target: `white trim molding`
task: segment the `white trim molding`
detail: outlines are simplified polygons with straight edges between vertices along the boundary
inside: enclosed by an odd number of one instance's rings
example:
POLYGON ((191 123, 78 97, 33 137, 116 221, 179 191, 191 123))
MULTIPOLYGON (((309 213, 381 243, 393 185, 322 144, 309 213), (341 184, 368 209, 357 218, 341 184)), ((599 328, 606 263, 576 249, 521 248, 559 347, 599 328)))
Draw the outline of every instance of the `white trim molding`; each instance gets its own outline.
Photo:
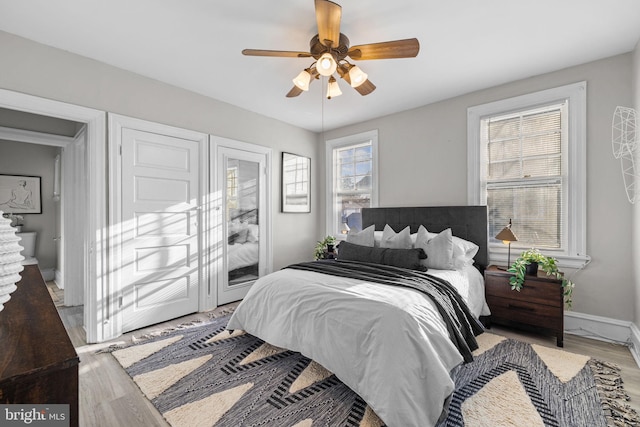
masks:
MULTIPOLYGON (((586 108, 587 82, 583 81, 571 84, 475 106, 468 107, 467 130, 467 167, 467 197, 469 205, 480 205, 486 203, 482 200, 481 165, 481 134, 480 123, 483 118, 550 104, 555 102, 568 101, 568 121, 569 125, 568 146, 568 179, 569 185, 568 198, 569 232, 566 253, 553 255, 562 267, 583 268, 591 259, 586 253, 587 243, 586 210, 586 108)), ((503 248, 490 248, 491 260, 506 261, 507 250, 503 248)))
POLYGON ((640 355, 637 350, 640 349, 640 331, 636 325, 630 321, 626 321, 570 311, 565 313, 564 318, 564 333, 591 339, 623 345, 628 347, 639 368, 640 366, 640 355))
MULTIPOLYGON (((108 291, 108 222, 106 205, 107 201, 106 140, 106 112, 90 108, 3 89, 0 89, 0 107, 40 115, 59 118, 86 124, 87 140, 87 159, 86 174, 89 211, 86 216, 87 233, 83 240, 88 252, 85 268, 85 294, 84 322, 87 343, 100 342, 112 338, 111 328, 106 303, 108 291)), ((26 134, 22 133, 23 137, 34 137, 26 134)))
POLYGON ((637 365, 640 367, 640 330, 635 323, 631 323, 631 336, 630 351, 635 360, 637 365))
POLYGON ((326 191, 325 234, 334 235, 339 239, 344 238, 339 234, 335 235, 339 225, 335 223, 334 212, 334 194, 335 190, 334 185, 334 176, 336 172, 334 171, 333 150, 344 146, 353 145, 369 141, 371 142, 373 158, 372 171, 371 207, 378 207, 379 181, 379 170, 378 165, 379 161, 378 138, 378 129, 373 130, 324 141, 325 145, 325 183, 326 191))
POLYGON ((73 137, 64 136, 45 133, 5 127, 0 127, 0 138, 12 141, 30 143, 49 146, 60 147, 64 148, 75 141, 73 137))

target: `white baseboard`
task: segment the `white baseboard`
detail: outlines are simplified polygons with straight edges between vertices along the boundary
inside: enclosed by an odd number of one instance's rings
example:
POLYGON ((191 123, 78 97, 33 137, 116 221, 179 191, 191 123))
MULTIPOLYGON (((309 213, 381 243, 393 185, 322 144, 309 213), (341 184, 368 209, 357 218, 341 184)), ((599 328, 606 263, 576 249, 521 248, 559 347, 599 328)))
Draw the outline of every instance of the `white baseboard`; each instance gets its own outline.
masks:
POLYGON ((564 323, 565 333, 576 335, 598 340, 628 345, 631 341, 631 322, 597 316, 583 313, 571 312, 565 312, 564 323))
POLYGON ((570 334, 592 339, 624 345, 628 347, 638 366, 640 367, 640 356, 637 351, 640 347, 640 331, 636 325, 629 321, 625 321, 582 313, 572 312, 565 312, 564 323, 564 329, 566 334, 570 334))
POLYGON ((635 360, 637 365, 640 366, 640 355, 639 351, 640 347, 640 330, 635 323, 631 323, 631 328, 630 326, 631 334, 631 340, 630 351, 635 360))
POLYGON ((64 281, 62 275, 60 271, 56 269, 55 272, 55 276, 54 280, 59 289, 64 289, 64 281))
POLYGON ((52 281, 56 278, 55 277, 54 269, 52 268, 41 269, 43 268, 40 269, 44 280, 47 281, 52 281))

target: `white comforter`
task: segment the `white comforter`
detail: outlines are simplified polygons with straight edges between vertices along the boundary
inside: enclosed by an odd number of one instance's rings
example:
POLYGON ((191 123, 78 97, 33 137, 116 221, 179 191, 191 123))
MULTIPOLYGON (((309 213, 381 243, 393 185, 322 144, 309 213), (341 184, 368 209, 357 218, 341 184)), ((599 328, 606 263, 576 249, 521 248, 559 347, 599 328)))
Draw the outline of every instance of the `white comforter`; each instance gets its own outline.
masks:
POLYGON ((232 271, 241 268, 256 264, 259 262, 259 244, 256 242, 247 242, 240 244, 232 244, 228 245, 228 251, 227 255, 228 259, 228 271, 232 271))
MULTIPOLYGON (((450 374, 451 370, 462 362, 463 358, 448 337, 445 325, 434 304, 419 291, 306 271, 285 269, 259 279, 236 309, 228 324, 227 329, 241 329, 274 345, 299 352, 321 364, 362 397, 389 427, 431 426, 435 424, 441 414, 445 400, 455 388, 450 374)), ((446 279, 462 289, 461 295, 468 301, 473 313, 477 315, 486 309, 481 275, 472 266, 468 273, 429 271, 446 279), (476 290, 479 275, 481 290, 476 290), (467 278, 475 277, 473 285, 467 278)))

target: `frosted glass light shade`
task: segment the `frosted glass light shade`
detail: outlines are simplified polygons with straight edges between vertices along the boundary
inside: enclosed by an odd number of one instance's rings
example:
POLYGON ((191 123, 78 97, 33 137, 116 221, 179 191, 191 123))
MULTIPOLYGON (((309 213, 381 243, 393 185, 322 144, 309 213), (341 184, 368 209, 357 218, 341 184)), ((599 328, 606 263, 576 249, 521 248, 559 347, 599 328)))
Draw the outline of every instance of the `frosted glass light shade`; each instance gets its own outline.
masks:
POLYGON ((21 262, 24 258, 20 253, 23 248, 17 243, 21 240, 15 233, 15 228, 10 225, 11 221, 2 216, 3 211, 0 211, 0 311, 2 311, 6 302, 10 300, 10 294, 18 288, 14 285, 21 280, 20 273, 24 268, 21 262))
POLYGON ((320 75, 327 77, 331 75, 335 72, 337 68, 337 64, 334 58, 330 53, 326 52, 319 58, 317 62, 316 67, 320 75))
POLYGON ((333 76, 331 76, 328 83, 327 94, 327 99, 330 99, 337 96, 341 95, 342 93, 336 80, 333 76))
POLYGON ((302 70, 304 71, 300 72, 298 76, 297 76, 293 79, 293 83, 300 89, 304 91, 308 91, 311 77, 310 73, 306 70, 302 70))
POLYGON ((361 85, 368 79, 368 75, 361 70, 358 66, 353 66, 349 71, 349 78, 351 86, 355 88, 361 85))

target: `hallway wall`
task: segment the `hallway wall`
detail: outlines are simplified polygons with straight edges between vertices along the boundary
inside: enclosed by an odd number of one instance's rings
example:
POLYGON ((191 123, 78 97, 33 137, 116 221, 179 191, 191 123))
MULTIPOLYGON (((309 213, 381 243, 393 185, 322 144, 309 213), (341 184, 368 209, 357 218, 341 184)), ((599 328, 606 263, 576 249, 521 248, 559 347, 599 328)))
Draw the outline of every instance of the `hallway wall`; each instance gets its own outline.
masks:
POLYGON ((54 168, 55 157, 61 150, 57 147, 10 141, 0 140, 0 174, 9 175, 41 176, 42 214, 23 214, 24 220, 23 231, 33 231, 37 232, 36 256, 45 279, 53 278, 53 272, 57 264, 56 234, 59 210, 59 204, 53 200, 54 168))

